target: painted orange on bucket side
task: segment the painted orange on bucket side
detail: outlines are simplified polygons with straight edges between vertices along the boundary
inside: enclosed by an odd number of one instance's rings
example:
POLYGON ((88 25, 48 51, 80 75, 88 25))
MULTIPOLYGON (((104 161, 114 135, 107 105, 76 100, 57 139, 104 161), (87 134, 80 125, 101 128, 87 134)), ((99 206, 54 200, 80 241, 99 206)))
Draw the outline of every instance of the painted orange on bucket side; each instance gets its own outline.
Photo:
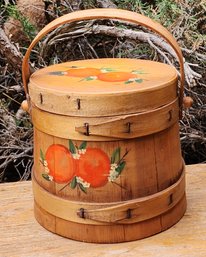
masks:
POLYGON ((108 178, 110 169, 110 160, 108 156, 105 152, 100 149, 96 148, 87 148, 86 153, 81 155, 79 160, 78 161, 78 169, 76 175, 81 178, 85 181, 91 184, 89 185, 94 188, 103 186, 108 182, 108 178))
POLYGON ((73 178, 75 171, 75 163, 70 152, 69 151, 65 146, 56 144, 54 144, 48 147, 45 157, 45 158, 47 162, 49 170, 49 175, 52 176, 54 181, 58 183, 67 183, 73 178))

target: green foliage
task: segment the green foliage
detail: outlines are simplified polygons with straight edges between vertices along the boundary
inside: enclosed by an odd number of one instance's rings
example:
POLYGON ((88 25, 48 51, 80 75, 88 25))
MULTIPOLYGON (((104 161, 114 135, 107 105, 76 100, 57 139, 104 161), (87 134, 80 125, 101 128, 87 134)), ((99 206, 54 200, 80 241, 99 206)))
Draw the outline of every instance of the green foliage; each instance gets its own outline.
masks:
POLYGON ((141 0, 119 0, 115 2, 117 4, 119 8, 125 9, 137 12, 138 10, 142 12, 146 11, 147 13, 148 6, 145 2, 144 4, 141 0))
POLYGON ((171 31, 176 38, 181 38, 184 42, 184 46, 196 48, 196 45, 201 45, 206 39, 204 26, 205 22, 206 12, 206 1, 200 0, 195 1, 193 0, 184 0, 180 2, 176 2, 172 0, 159 0, 147 2, 143 0, 119 0, 115 2, 119 8, 126 9, 137 12, 149 17, 154 20, 160 23, 171 31))
POLYGON ((117 57, 120 58, 134 58, 149 59, 153 59, 154 57, 154 53, 155 53, 148 44, 144 43, 139 43, 138 46, 130 46, 130 48, 128 49, 120 48, 117 54, 117 57))
POLYGON ((23 28, 23 30, 27 37, 31 40, 35 37, 36 33, 36 29, 35 26, 32 25, 27 18, 22 15, 20 11, 19 11, 15 5, 8 5, 5 7, 9 17, 12 17, 20 22, 23 28))
POLYGON ((160 22, 165 26, 168 27, 172 25, 179 16, 180 14, 181 16, 181 10, 178 6, 177 3, 171 0, 158 0, 156 3, 156 9, 155 7, 153 14, 152 12, 151 18, 152 18, 160 22))
POLYGON ((181 10, 175 2, 171 0, 159 0, 155 1, 155 4, 149 4, 144 2, 140 0, 119 0, 121 1, 117 1, 118 7, 121 8, 131 10, 145 15, 161 23, 165 26, 168 27, 172 25, 172 24, 179 15, 181 15, 181 10))
POLYGON ((82 4, 84 8, 85 9, 96 8, 95 3, 96 5, 96 1, 94 0, 85 0, 81 2, 83 3, 82 4))
POLYGON ((5 9, 4 5, 1 0, 0 1, 0 25, 2 25, 5 21, 7 17, 7 13, 5 9))

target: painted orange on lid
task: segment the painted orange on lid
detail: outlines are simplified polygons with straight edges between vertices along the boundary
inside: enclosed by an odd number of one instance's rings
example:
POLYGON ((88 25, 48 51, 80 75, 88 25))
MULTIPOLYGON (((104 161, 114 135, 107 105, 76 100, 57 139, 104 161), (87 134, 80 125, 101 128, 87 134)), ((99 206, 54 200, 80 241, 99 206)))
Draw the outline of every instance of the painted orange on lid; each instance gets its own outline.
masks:
POLYGON ((39 70, 32 75, 30 79, 30 88, 33 84, 40 88, 50 90, 61 91, 67 93, 78 92, 90 94, 98 93, 106 94, 112 92, 117 92, 140 91, 147 90, 153 88, 158 88, 164 86, 169 83, 174 83, 177 78, 177 74, 174 68, 165 64, 157 62, 145 60, 125 59, 118 58, 120 59, 97 59, 78 61, 68 62, 50 66, 39 70))
MULTIPOLYGON (((32 101, 40 108, 52 112, 71 115, 72 108, 65 104, 63 109, 62 109, 55 105, 55 101, 52 101, 52 96, 58 97, 62 97, 62 101, 59 99, 62 104, 65 100, 65 96, 67 96, 67 102, 72 99, 75 98, 81 102, 83 96, 84 101, 92 101, 97 103, 97 106, 85 106, 91 116, 102 115, 104 116, 108 114, 108 109, 110 105, 124 105, 127 110, 130 105, 128 102, 133 101, 134 95, 144 97, 144 94, 152 93, 164 90, 171 92, 172 88, 172 98, 176 97, 176 89, 177 75, 176 70, 172 67, 162 63, 152 61, 129 59, 97 59, 76 61, 68 62, 50 66, 39 70, 32 74, 29 85, 29 91, 32 101), (96 109, 99 104, 102 105, 106 104, 106 110, 103 106, 104 111, 96 113, 96 109), (104 99, 109 98, 110 100, 110 104, 104 99), (51 99, 48 103, 47 95, 51 99), (51 109, 51 103, 53 106, 53 112, 51 109), (133 94, 131 98, 128 95, 133 94), (125 95, 125 99, 122 101, 125 95)), ((81 104, 74 108, 79 110, 75 115, 81 115, 81 104)), ((114 115, 123 114, 117 110, 117 111, 112 107, 114 115)), ((141 100, 141 108, 145 108, 144 101, 141 100)), ((159 102, 159 105, 165 104, 165 102, 159 102)), ((135 107, 135 112, 139 111, 139 109, 135 107)))

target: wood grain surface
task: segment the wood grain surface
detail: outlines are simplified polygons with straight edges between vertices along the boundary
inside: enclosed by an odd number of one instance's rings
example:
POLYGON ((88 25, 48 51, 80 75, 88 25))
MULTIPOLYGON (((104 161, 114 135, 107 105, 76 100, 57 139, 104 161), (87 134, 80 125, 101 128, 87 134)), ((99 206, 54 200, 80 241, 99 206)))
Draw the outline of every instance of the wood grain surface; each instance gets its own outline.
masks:
POLYGON ((0 197, 1 201, 0 210, 0 257, 54 257, 59 256, 64 257, 105 257, 109 256, 114 257, 143 257, 157 257, 161 256, 174 257, 205 257, 206 251, 206 200, 206 189, 205 185, 206 181, 206 165, 187 165, 186 179, 187 177, 187 195, 188 207, 185 216, 174 226, 168 230, 157 235, 146 239, 127 243, 113 244, 93 244, 78 242, 60 237, 47 231, 36 222, 33 215, 33 199, 31 182, 21 182, 5 184, 0 184, 0 197))
POLYGON ((38 222, 44 227, 50 231, 69 238, 86 242, 101 243, 112 243, 125 242, 144 238, 155 234, 165 230, 178 222, 184 214, 186 209, 186 204, 184 192, 184 183, 182 189, 178 192, 179 197, 175 200, 175 196, 172 192, 163 200, 162 190, 165 190, 178 181, 183 171, 183 163, 180 150, 179 133, 179 129, 178 122, 163 131, 143 137, 127 140, 122 140, 115 142, 95 142, 87 141, 85 145, 86 154, 79 155, 76 163, 72 153, 72 144, 78 148, 82 145, 82 141, 69 139, 69 149, 68 146, 68 139, 53 137, 36 129, 34 133, 34 169, 33 175, 36 181, 34 189, 35 207, 35 216, 38 222), (129 207, 124 213, 124 227, 119 218, 109 217, 117 215, 117 212, 113 210, 109 216, 102 212, 104 208, 115 202, 123 202, 127 204, 131 200, 137 201, 143 197, 152 196, 159 191, 162 204, 154 204, 150 205, 146 204, 147 208, 138 207, 139 211, 135 212, 133 207, 129 207), (123 157, 125 165, 124 170, 115 180, 114 183, 109 180, 112 156, 118 151, 114 149, 119 149, 119 157, 116 158, 115 163, 118 163, 123 157), (82 178, 88 183, 93 183, 86 188, 86 193, 79 188, 79 184, 71 188, 71 183, 73 176, 76 182, 78 177, 82 178), (91 207, 93 203, 101 204, 103 209, 98 214, 99 218, 95 215, 86 218, 87 210, 100 209, 96 206, 91 207), (49 168, 49 173, 45 173, 46 171, 45 167, 39 159, 46 160, 49 168), (69 178, 62 182, 59 180, 58 173, 62 179, 65 174, 69 174, 69 178), (80 218, 77 214, 81 210, 85 213, 84 218, 80 218), (53 177, 52 181, 45 179, 45 174, 49 174, 53 177), (71 201, 79 202, 74 208, 70 206, 71 201), (92 167, 89 172, 84 164, 87 163, 92 167), (63 163, 67 169, 63 172, 64 167, 59 169, 63 163), (86 203, 91 203, 90 207, 86 206, 86 203), (101 161, 103 155, 104 167, 101 161), (94 159, 98 160, 98 167, 94 159), (66 163, 68 159, 72 163, 66 163), (64 157, 66 152, 68 158, 64 157), (98 227, 100 222, 101 229, 98 227), (61 154, 58 155, 59 150, 61 154), (63 197, 66 201, 62 200, 63 197))
POLYGON ((85 117, 103 117, 148 111, 170 103, 176 99, 177 95, 177 74, 174 68, 168 65, 152 61, 129 59, 114 58, 102 59, 96 59, 68 62, 50 66, 39 70, 33 73, 30 79, 29 88, 29 93, 32 103, 40 109, 52 113, 60 114, 68 116, 85 117), (110 81, 104 81, 99 79, 100 75, 108 76, 110 81), (95 76, 94 68, 99 75, 95 76), (70 67, 85 67, 83 68, 68 68, 70 67), (76 71, 78 75, 71 75, 76 71), (105 73, 108 70, 114 70, 114 72, 109 71, 105 73))

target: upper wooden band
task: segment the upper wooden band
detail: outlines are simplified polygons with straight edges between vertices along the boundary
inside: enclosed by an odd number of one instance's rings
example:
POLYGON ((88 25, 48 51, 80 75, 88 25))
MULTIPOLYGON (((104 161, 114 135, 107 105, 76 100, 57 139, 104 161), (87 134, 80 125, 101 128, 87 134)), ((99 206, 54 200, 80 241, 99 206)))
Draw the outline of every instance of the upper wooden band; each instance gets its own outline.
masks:
POLYGON ((130 224, 140 222, 160 215, 166 212, 172 208, 184 197, 185 191, 185 166, 183 162, 183 171, 178 181, 171 186, 164 190, 149 196, 139 198, 127 201, 108 203, 92 203, 72 201, 58 197, 47 191, 38 184, 33 173, 33 186, 34 198, 37 204, 46 211, 51 214, 62 219, 78 223, 96 225, 121 224, 130 224))
POLYGON ((37 35, 29 46, 27 51, 23 60, 22 71, 23 83, 26 94, 29 100, 28 89, 28 84, 30 75, 29 62, 29 58, 31 51, 36 44, 47 34, 54 29, 61 25, 68 23, 80 21, 84 20, 101 19, 116 19, 125 21, 144 26, 159 34, 161 36, 170 44, 176 53, 179 61, 180 67, 180 76, 181 74, 180 82, 179 99, 180 111, 181 113, 182 106, 184 86, 184 71, 183 58, 181 50, 178 45, 176 41, 168 30, 163 27, 163 26, 147 17, 137 13, 124 10, 116 9, 100 8, 102 9, 91 9, 70 13, 56 19, 43 28, 37 35))
POLYGON ((31 114, 33 123, 35 128, 47 134, 57 137, 76 140, 99 141, 113 141, 121 139, 129 139, 136 138, 156 133, 166 129, 178 122, 178 99, 176 99, 168 104, 157 109, 145 112, 119 116, 98 118, 92 117, 74 117, 59 115, 43 111, 33 106, 31 114))

